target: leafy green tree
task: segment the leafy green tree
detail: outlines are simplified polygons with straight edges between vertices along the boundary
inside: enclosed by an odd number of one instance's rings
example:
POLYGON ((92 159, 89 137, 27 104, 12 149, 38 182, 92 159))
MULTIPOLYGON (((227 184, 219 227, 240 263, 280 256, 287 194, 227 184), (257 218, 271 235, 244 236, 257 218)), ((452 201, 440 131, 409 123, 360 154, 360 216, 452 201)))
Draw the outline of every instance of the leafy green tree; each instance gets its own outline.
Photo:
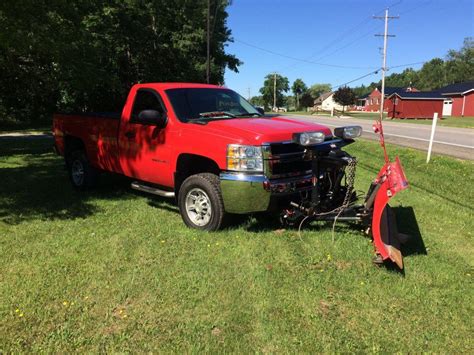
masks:
POLYGON ((444 86, 446 81, 446 63, 441 58, 436 58, 424 64, 418 74, 419 79, 417 85, 417 89, 429 91, 444 86))
POLYGON ((321 83, 323 84, 321 84, 319 83, 311 85, 311 86, 308 90, 313 99, 317 99, 321 94, 332 91, 331 90, 331 85, 327 83, 321 83))
POLYGON ((289 91, 289 81, 287 77, 284 77, 278 74, 268 74, 265 78, 262 89, 260 87, 260 92, 262 95, 264 103, 268 107, 273 107, 274 95, 274 83, 276 83, 276 106, 279 107, 283 106, 284 102, 284 97, 283 93, 289 91))
POLYGON ((448 84, 465 81, 469 81, 474 80, 474 38, 468 37, 464 39, 463 47, 459 51, 451 50, 448 53, 446 59, 446 84, 448 84))
POLYGON ((362 84, 362 85, 353 88, 354 93, 358 99, 368 94, 372 91, 369 86, 366 86, 362 84))
MULTIPOLYGON (((0 111, 19 120, 34 120, 42 117, 49 117, 54 110, 79 111, 93 110, 102 111, 119 109, 131 85, 138 82, 179 81, 204 82, 206 77, 206 27, 207 2, 153 0, 132 1, 108 0, 66 2, 62 0, 52 0, 47 2, 3 0, 0 4, 0 95, 0 111)), ((236 57, 225 52, 225 44, 231 40, 231 32, 226 23, 229 0, 211 0, 211 83, 223 83, 225 68, 236 71, 241 63, 236 57)))
POLYGON ((302 79, 296 79, 293 84, 291 88, 291 89, 295 96, 296 106, 296 110, 299 110, 300 106, 299 103, 299 99, 302 94, 307 91, 307 87, 305 83, 304 83, 302 79))
POLYGON ((265 106, 265 104, 262 96, 252 96, 249 101, 252 105, 257 106, 261 106, 261 107, 265 106))
POLYGON ((306 108, 311 107, 314 105, 314 99, 311 94, 307 91, 301 95, 300 104, 302 108, 306 108))
POLYGON ((354 91, 350 88, 346 86, 345 87, 341 87, 335 92, 333 97, 335 102, 343 106, 343 113, 345 110, 345 106, 351 105, 355 103, 356 97, 354 91))

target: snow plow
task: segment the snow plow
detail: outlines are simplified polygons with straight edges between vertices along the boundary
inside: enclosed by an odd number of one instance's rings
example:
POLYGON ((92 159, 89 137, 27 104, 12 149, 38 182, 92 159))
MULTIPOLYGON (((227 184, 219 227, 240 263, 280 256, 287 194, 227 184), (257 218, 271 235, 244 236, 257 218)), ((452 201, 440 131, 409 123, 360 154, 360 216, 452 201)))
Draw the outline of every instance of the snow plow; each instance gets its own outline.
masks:
MULTIPOLYGON (((285 225, 296 226, 300 229, 306 224, 312 221, 324 221, 333 223, 333 228, 337 222, 348 222, 362 228, 373 240, 375 256, 373 262, 378 265, 387 264, 395 265, 399 270, 403 270, 404 266, 401 245, 407 241, 406 235, 399 234, 394 211, 387 203, 399 192, 409 187, 402 165, 398 157, 391 162, 388 157, 385 147, 382 122, 377 120, 373 126, 374 132, 379 134, 381 147, 383 148, 385 163, 371 184, 361 204, 361 196, 357 196, 354 187, 355 174, 357 159, 346 152, 341 150, 339 145, 330 146, 326 152, 319 145, 305 145, 306 141, 300 137, 295 136, 293 141, 305 146, 312 159, 313 185, 312 189, 305 197, 297 201, 290 201, 289 206, 280 213, 280 221, 285 225)), ((353 138, 361 135, 362 128, 358 126, 350 126, 335 130, 335 136, 340 137, 342 142, 349 144, 353 142, 353 138)))

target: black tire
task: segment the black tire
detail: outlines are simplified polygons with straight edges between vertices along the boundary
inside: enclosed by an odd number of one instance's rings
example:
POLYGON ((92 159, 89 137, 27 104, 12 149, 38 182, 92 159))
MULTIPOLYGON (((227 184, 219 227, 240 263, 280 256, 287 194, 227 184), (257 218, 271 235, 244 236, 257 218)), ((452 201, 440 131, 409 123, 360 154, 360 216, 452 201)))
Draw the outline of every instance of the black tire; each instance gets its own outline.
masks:
POLYGON ((98 176, 98 170, 91 166, 87 159, 85 152, 82 150, 77 150, 70 153, 67 158, 67 167, 70 179, 72 184, 75 189, 80 190, 84 190, 93 187, 97 184, 98 176), (79 170, 83 172, 79 174, 79 170))
POLYGON ((225 213, 223 201, 220 188, 220 182, 218 176, 210 173, 202 173, 188 177, 181 185, 178 196, 178 204, 181 215, 184 222, 188 227, 208 231, 215 231, 220 229, 224 221, 225 213), (193 203, 200 211, 192 208, 193 203), (193 196, 198 199, 193 200, 193 196))

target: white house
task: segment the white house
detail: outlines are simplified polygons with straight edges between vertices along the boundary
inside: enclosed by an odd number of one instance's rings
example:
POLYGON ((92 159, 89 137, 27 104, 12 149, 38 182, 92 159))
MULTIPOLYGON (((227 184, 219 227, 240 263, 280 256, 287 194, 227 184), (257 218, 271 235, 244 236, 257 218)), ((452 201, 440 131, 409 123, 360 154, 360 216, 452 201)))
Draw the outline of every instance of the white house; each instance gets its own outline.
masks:
POLYGON ((330 111, 333 109, 342 111, 343 110, 343 106, 335 102, 333 96, 334 96, 334 92, 329 92, 321 94, 314 102, 314 105, 317 109, 326 111, 330 111))

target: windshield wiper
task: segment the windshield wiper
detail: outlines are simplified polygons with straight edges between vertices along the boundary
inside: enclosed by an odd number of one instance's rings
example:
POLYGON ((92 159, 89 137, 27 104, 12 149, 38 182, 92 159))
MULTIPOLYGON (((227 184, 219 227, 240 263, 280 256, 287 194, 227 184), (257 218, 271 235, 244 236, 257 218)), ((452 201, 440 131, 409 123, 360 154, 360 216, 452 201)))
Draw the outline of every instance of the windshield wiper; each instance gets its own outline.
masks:
POLYGON ((212 111, 210 112, 205 112, 199 113, 200 118, 201 117, 208 118, 214 118, 227 117, 234 118, 237 116, 227 111, 212 111))
POLYGON ((262 115, 258 113, 244 113, 235 115, 237 117, 254 117, 254 118, 258 117, 262 117, 262 115))

